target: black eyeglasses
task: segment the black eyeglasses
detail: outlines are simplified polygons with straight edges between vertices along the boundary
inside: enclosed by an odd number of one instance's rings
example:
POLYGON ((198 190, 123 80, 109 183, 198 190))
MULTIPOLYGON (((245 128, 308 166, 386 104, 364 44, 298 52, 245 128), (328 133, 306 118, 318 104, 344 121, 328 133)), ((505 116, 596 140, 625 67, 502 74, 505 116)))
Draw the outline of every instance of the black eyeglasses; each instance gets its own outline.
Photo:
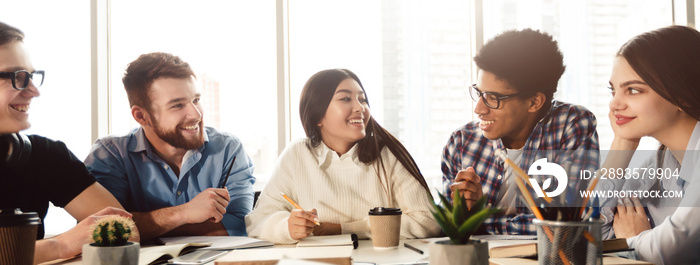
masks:
POLYGON ((45 73, 45 71, 41 70, 37 71, 29 72, 25 70, 20 70, 13 72, 0 72, 0 78, 8 78, 12 80, 12 84, 15 89, 20 90, 24 90, 28 85, 31 79, 35 87, 39 87, 43 84, 45 73))
POLYGON ((472 99, 477 103, 480 97, 486 106, 492 109, 498 109, 500 105, 500 101, 508 98, 520 96, 523 93, 517 93, 509 95, 501 95, 496 93, 488 92, 483 92, 479 90, 476 86, 476 84, 472 84, 470 87, 470 95, 472 99))

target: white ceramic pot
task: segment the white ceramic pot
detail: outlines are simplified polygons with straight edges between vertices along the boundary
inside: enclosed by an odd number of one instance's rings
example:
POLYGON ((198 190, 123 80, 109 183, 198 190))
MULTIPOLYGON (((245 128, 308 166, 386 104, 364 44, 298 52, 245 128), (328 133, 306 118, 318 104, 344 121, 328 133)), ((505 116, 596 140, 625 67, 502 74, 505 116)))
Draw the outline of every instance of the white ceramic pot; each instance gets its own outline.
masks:
POLYGON ((429 260, 431 265, 456 265, 460 264, 465 265, 489 265, 488 244, 486 241, 470 240, 468 244, 464 245, 454 245, 450 240, 434 241, 429 246, 430 255, 429 260))
POLYGON ((137 265, 139 260, 140 244, 136 242, 127 242, 127 244, 123 246, 112 246, 108 247, 102 246, 96 246, 92 244, 86 244, 83 246, 82 257, 83 264, 106 265, 137 265))

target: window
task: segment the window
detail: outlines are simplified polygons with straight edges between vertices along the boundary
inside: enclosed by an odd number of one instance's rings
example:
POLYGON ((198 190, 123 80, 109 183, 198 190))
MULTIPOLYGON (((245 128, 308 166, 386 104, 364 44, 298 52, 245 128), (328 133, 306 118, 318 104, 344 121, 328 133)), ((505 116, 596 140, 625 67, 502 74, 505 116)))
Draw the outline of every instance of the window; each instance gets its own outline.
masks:
MULTIPOLYGON (((472 76, 472 18, 471 1, 457 0, 422 1, 418 0, 288 0, 289 65, 290 105, 284 112, 291 116, 291 139, 304 137, 298 110, 299 96, 304 83, 314 73, 327 68, 347 68, 358 74, 366 89, 374 117, 406 146, 418 164, 431 188, 439 187, 441 152, 451 132, 473 119, 473 103, 468 94, 468 86, 476 80, 472 76)), ((138 126, 130 115, 129 106, 121 80, 126 65, 144 53, 159 51, 174 53, 190 63, 198 77, 203 97, 205 124, 239 136, 255 165, 256 190, 263 188, 277 160, 279 133, 277 95, 277 69, 284 66, 276 63, 276 1, 170 0, 122 0, 109 2, 109 69, 97 69, 110 72, 110 87, 97 87, 101 91, 109 91, 108 107, 111 121, 110 134, 123 135, 138 126)), ((552 34, 559 43, 567 67, 555 98, 585 106, 597 115, 601 149, 609 148, 613 136, 607 117, 609 96, 607 86, 614 54, 623 43, 636 34, 672 24, 671 1, 633 0, 581 1, 531 0, 490 0, 483 4, 483 29, 485 41, 507 29, 536 28, 552 34)), ((66 1, 35 0, 31 15, 15 11, 26 9, 26 2, 5 2, 0 13, 3 22, 21 28, 26 34, 25 45, 36 68, 46 70, 47 78, 41 89, 42 96, 33 101, 30 118, 33 127, 25 133, 38 134, 64 141, 79 158, 85 158, 91 147, 91 113, 95 112, 91 105, 90 7, 95 1, 66 1)), ((64 212, 51 207, 47 219, 47 234, 57 234, 73 226, 74 220, 64 212)), ((655 144, 643 142, 640 148, 654 149, 655 144)), ((695 21, 700 20, 697 1, 695 1, 695 21)))
POLYGON ((299 97, 304 84, 309 77, 318 71, 331 68, 346 68, 356 73, 366 89, 373 117, 404 144, 417 162, 431 189, 439 187, 441 179, 440 162, 442 150, 452 131, 471 120, 471 101, 468 92, 471 76, 469 1, 368 0, 354 1, 334 1, 318 0, 304 1, 290 0, 289 9, 291 118, 293 139, 305 137, 299 116, 299 97))
POLYGON ((698 24, 700 24, 700 1, 695 0, 693 3, 694 11, 694 24, 691 26, 696 29, 698 28, 698 24))
POLYGON ((255 174, 264 184, 277 159, 277 123, 275 35, 275 1, 217 1, 211 0, 199 1, 194 4, 190 1, 149 1, 125 0, 111 2, 111 83, 112 133, 122 135, 139 126, 131 116, 128 100, 121 79, 128 64, 142 54, 152 52, 167 52, 179 56, 191 65, 197 76, 201 92, 205 126, 211 126, 239 137, 255 166, 255 174))
MULTIPOLYGON (((539 29, 552 35, 558 41, 560 49, 563 53, 566 70, 560 80, 555 99, 582 105, 592 111, 597 118, 600 150, 609 150, 614 135, 608 118, 610 94, 607 88, 612 66, 612 62, 616 52, 630 38, 641 33, 672 24, 672 10, 671 1, 644 1, 624 0, 602 1, 509 0, 496 0, 494 1, 484 1, 484 22, 485 40, 489 40, 500 32, 510 29, 519 29, 528 28, 539 29)), ((640 142, 640 149, 655 149, 658 142, 650 138, 640 142)))
POLYGON ((15 12, 27 8, 26 3, 20 2, 4 2, 0 14, 3 22, 20 29, 25 33, 24 46, 35 69, 47 71, 45 81, 39 90, 41 95, 32 101, 30 113, 31 128, 23 132, 27 134, 36 134, 63 141, 77 157, 84 158, 89 151, 92 143, 90 137, 91 128, 90 73, 90 51, 89 18, 89 6, 87 1, 73 1, 66 3, 47 0, 33 2, 31 16, 24 12, 15 12), (59 9, 71 11, 70 14, 54 12, 59 9), (44 23, 37 23, 39 16, 44 23))
MULTIPOLYGON (((37 0, 30 4, 20 1, 5 1, 0 10, 1 21, 22 30, 25 34, 24 47, 30 58, 32 65, 37 69, 46 71, 46 78, 39 90, 42 95, 32 100, 29 118, 32 126, 22 133, 41 135, 56 140, 63 141, 79 159, 86 157, 92 144, 91 131, 90 28, 89 1, 63 1, 37 0)), ((48 212, 45 226, 47 235, 59 234, 74 226, 75 220, 62 209, 51 207, 48 212)))

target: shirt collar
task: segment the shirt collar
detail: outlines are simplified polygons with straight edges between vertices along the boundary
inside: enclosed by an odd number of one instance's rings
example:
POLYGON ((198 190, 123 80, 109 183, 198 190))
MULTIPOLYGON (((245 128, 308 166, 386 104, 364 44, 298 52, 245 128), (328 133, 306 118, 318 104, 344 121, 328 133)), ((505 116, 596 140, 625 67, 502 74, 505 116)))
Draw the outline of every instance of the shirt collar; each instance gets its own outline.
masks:
POLYGON ((357 154, 357 148, 358 144, 357 143, 347 152, 339 157, 337 153, 326 145, 322 140, 318 147, 315 148, 314 152, 316 156, 318 163, 318 167, 328 167, 333 160, 336 159, 341 161, 347 159, 352 159, 353 162, 358 165, 362 164, 357 154))
POLYGON ((556 106, 560 105, 560 102, 556 100, 552 100, 550 105, 550 109, 547 112, 540 120, 538 123, 539 124, 543 123, 544 120, 551 119, 551 118, 553 115, 554 110, 556 106))
POLYGON ((693 150, 700 151, 700 121, 698 121, 695 126, 688 143, 686 150, 693 150))
MULTIPOLYGON (((686 152, 683 159, 682 168, 693 168, 697 166, 696 164, 700 159, 700 120, 696 124, 686 148, 686 152)), ((693 174, 680 174, 680 178, 684 179, 686 182, 690 182, 693 177, 693 174)), ((682 170, 681 173, 690 172, 682 170)))

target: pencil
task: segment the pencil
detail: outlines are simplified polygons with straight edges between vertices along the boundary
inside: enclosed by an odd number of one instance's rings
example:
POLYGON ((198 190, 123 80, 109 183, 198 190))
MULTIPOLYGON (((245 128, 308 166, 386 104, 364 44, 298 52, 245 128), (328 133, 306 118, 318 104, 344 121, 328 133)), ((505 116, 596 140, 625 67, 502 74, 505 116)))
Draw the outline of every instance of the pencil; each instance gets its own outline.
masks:
POLYGON ((408 244, 409 243, 404 243, 404 245, 405 247, 414 251, 422 255, 425 253, 421 250, 413 246, 408 244))
POLYGON ((233 157, 235 158, 233 158, 229 168, 223 182, 220 187, 221 188, 225 188, 226 186, 227 181, 234 164, 236 159, 236 156, 233 157))
MULTIPOLYGON (((591 194, 591 193, 595 188, 596 187, 599 180, 597 172, 594 174, 593 179, 590 184, 590 186, 586 189, 587 193, 587 194, 591 194)), ((586 207, 588 203, 589 199, 589 197, 588 196, 584 196, 582 205, 581 206, 578 211, 578 214, 575 216, 581 216, 581 215, 586 207)), ((594 207, 597 205, 593 205, 594 207)))
MULTIPOLYGON (((279 193, 293 206, 297 209, 304 211, 304 209, 302 208, 294 201, 285 194, 283 192, 279 193)), ((320 223, 315 221, 313 222, 317 225, 320 225, 320 223)))
POLYGON ((551 203, 552 199, 546 195, 546 193, 539 186, 535 187, 529 182, 529 176, 517 165, 504 154, 503 151, 499 149, 495 151, 495 155, 499 157, 514 170, 516 176, 518 176, 523 182, 529 186, 534 189, 536 188, 540 190, 544 196, 543 200, 544 199, 547 203, 551 203))
MULTIPOLYGON (((511 160, 500 150, 496 150, 496 155, 505 161, 515 172, 520 178, 515 179, 516 184, 520 190, 526 202, 530 207, 535 217, 541 220, 545 220, 528 191, 525 183, 529 184, 528 180, 529 176, 518 166, 511 160)), ((548 226, 543 226, 542 228, 548 238, 550 243, 553 243, 555 239, 548 226)), ((560 258, 564 264, 570 264, 565 252, 561 248, 558 252, 560 258)), ((544 200, 549 203, 552 199, 545 194, 544 200)), ((535 187, 529 185, 534 189, 535 187)), ((541 189, 539 186, 537 188, 541 189)))
POLYGON ((530 195, 525 186, 525 185, 521 179, 516 178, 515 180, 516 184, 520 190, 526 202, 530 207, 533 213, 536 217, 537 218, 541 220, 545 220, 543 216, 537 207, 535 203, 533 198, 530 195))

